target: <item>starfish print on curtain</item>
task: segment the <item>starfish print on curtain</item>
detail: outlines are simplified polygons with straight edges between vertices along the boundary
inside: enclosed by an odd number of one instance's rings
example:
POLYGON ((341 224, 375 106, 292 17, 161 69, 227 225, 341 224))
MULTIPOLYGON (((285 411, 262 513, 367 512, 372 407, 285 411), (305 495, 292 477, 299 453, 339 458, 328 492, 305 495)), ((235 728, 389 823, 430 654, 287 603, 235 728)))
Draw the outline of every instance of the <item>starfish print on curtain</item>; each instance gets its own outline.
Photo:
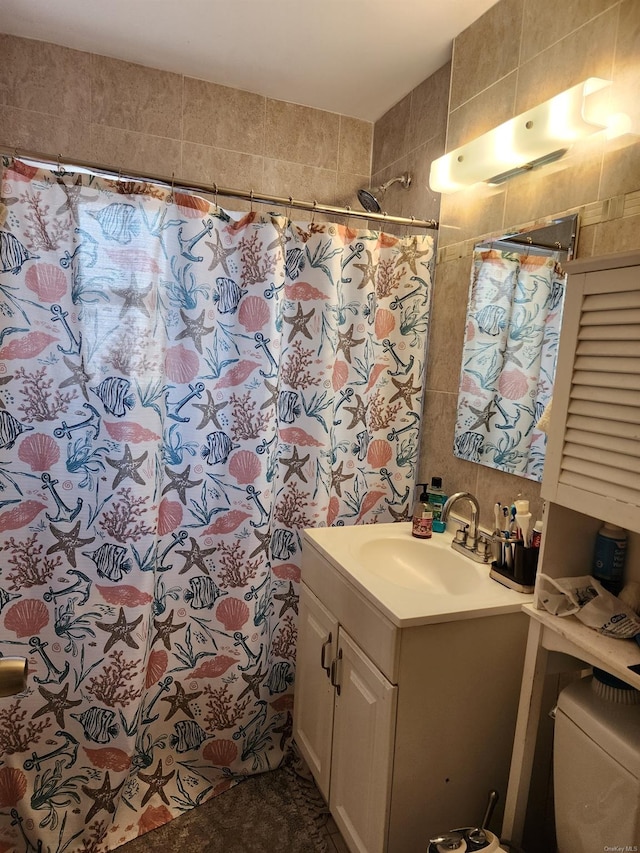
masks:
POLYGON ((547 436, 537 428, 537 423, 551 399, 555 373, 565 288, 565 276, 559 264, 553 257, 505 251, 474 250, 454 441, 454 455, 510 473, 542 481, 547 436))
POLYGON ((404 238, 332 224, 293 223, 281 215, 234 214, 195 196, 145 184, 43 169, 17 160, 4 162, 0 221, 0 652, 29 657, 30 683, 24 694, 0 700, 0 847, 6 850, 102 853, 196 806, 248 775, 278 767, 291 739, 302 527, 408 519, 415 480, 434 242, 427 235, 404 238))

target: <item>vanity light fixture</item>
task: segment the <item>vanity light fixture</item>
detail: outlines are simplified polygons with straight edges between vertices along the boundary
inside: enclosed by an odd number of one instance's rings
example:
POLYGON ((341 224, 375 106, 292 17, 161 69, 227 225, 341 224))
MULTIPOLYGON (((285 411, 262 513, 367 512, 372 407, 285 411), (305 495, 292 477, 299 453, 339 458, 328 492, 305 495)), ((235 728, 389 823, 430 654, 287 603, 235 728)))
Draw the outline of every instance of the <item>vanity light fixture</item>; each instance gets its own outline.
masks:
POLYGON ((561 158, 575 141, 606 129, 608 125, 585 118, 586 98, 611 83, 606 79, 591 77, 516 117, 507 121, 472 141, 433 161, 431 165, 429 184, 433 191, 442 193, 455 192, 480 182, 499 184, 521 173, 561 158))

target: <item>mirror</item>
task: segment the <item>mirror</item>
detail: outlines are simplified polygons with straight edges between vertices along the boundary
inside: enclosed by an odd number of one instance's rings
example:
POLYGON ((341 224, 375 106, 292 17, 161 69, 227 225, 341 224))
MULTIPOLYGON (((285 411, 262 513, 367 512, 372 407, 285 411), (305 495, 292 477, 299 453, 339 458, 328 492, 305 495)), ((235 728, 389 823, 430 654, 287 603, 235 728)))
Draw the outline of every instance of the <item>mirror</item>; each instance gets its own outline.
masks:
POLYGON ((578 217, 574 215, 551 221, 536 229, 515 232, 477 244, 473 252, 454 441, 454 456, 541 482, 546 448, 546 435, 537 425, 552 399, 566 278, 561 264, 574 256, 577 243, 578 217))

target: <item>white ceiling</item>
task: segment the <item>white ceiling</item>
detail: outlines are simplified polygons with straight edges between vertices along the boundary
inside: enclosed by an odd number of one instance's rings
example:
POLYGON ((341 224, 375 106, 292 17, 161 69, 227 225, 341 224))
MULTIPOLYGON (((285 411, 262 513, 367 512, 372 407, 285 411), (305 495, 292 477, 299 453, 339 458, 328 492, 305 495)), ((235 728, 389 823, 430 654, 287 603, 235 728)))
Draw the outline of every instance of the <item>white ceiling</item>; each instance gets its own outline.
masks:
POLYGON ((486 11, 497 0, 0 0, 0 32, 41 40, 208 80, 274 98, 374 121, 450 58, 453 38, 486 11))

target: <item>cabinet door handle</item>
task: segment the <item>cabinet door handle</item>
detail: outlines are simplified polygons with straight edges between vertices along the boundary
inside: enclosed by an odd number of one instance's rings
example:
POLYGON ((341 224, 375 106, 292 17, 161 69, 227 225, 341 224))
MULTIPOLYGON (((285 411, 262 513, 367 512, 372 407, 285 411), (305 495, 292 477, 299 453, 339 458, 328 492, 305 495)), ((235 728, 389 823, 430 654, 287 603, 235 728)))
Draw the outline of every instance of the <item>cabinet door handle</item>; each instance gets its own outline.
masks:
POLYGON ((342 649, 339 649, 337 656, 331 663, 330 680, 332 685, 336 690, 338 697, 341 693, 341 688, 339 683, 337 679, 337 675, 338 661, 342 659, 342 649))
POLYGON ((323 644, 321 650, 321 666, 325 671, 328 677, 330 677, 330 671, 331 667, 326 665, 325 661, 326 657, 326 652, 327 648, 331 646, 332 640, 332 635, 330 631, 327 640, 323 644))

